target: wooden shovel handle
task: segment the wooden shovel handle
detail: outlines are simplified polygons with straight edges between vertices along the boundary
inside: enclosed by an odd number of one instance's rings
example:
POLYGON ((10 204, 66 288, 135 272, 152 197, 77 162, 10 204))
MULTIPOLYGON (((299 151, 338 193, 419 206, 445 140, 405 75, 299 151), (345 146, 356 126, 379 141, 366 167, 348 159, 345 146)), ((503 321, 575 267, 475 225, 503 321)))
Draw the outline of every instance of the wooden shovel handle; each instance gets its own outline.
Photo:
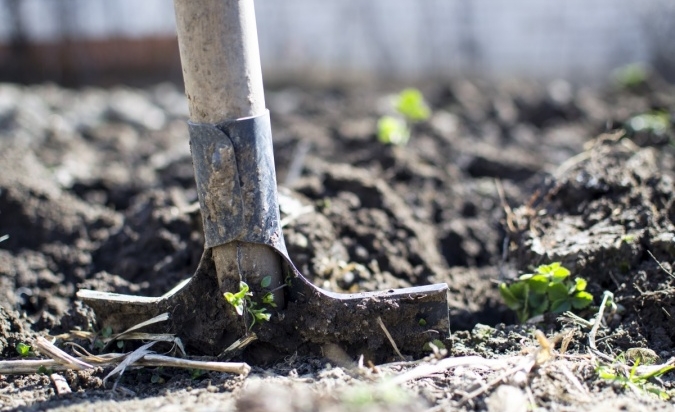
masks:
MULTIPOLYGON (((178 40, 186 94, 189 104, 190 120, 195 123, 217 124, 227 120, 233 120, 261 115, 266 111, 253 0, 174 0, 178 40)), ((213 258, 221 291, 236 291, 240 280, 245 280, 252 284, 259 284, 264 277, 271 277, 271 288, 276 288, 283 283, 280 256, 270 247, 264 245, 234 241, 213 248, 213 258)), ((284 306, 283 294, 278 291, 274 293, 274 301, 280 309, 284 306)))
POLYGON ((174 0, 179 47, 186 93, 189 102, 190 120, 197 123, 219 123, 223 121, 259 115, 265 111, 264 94, 253 0, 174 0))

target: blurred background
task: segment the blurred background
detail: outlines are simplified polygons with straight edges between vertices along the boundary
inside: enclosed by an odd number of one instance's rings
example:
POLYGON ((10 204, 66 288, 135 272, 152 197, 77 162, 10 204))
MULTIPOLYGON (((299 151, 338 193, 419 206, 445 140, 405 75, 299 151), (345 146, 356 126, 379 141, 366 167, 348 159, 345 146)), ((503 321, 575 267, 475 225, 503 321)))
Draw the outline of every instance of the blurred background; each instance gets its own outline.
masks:
MULTIPOLYGON (((348 79, 419 81, 469 76, 493 79, 523 77, 545 80, 561 78, 577 83, 604 83, 613 69, 635 62, 649 65, 670 81, 675 78, 675 2, 668 0, 577 0, 555 1, 529 0, 284 0, 256 0, 256 8, 262 63, 266 82, 314 79, 329 82, 348 79)), ((175 34, 173 4, 168 0, 0 0, 0 81, 28 83, 51 81, 70 86, 124 84, 141 85, 163 81, 182 82, 175 34)))

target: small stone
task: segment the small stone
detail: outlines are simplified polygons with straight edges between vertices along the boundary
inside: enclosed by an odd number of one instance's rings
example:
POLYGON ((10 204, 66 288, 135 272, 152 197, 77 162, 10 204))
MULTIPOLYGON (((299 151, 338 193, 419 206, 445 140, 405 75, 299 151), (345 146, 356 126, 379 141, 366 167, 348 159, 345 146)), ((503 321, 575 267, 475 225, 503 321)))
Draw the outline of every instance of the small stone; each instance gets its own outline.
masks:
POLYGON ((525 392, 519 388, 509 385, 501 385, 487 398, 486 402, 489 412, 524 412, 528 410, 528 401, 525 392))

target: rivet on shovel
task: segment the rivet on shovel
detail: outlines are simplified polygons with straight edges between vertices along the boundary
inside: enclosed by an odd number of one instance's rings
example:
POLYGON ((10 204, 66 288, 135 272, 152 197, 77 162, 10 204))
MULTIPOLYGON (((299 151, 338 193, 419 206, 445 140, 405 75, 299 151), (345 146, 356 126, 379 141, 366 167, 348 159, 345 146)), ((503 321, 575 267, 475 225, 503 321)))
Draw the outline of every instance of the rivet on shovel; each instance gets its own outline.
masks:
POLYGON ((205 234, 205 251, 193 277, 162 297, 151 298, 81 290, 76 295, 93 308, 100 322, 119 331, 164 312, 170 312, 170 320, 162 325, 162 332, 175 333, 188 346, 206 354, 217 354, 249 333, 247 321, 223 300, 223 292, 237 292, 241 281, 245 281, 254 291, 254 297, 265 293, 260 286, 264 278, 277 306, 271 320, 253 328, 259 340, 278 353, 316 353, 324 344, 336 345, 352 356, 366 352, 381 359, 393 353, 393 348, 379 324, 380 318, 401 352, 420 355, 426 342, 446 337, 449 332, 449 317, 445 284, 354 294, 340 294, 324 291, 314 286, 299 273, 288 256, 280 224, 269 114, 265 107, 253 0, 174 0, 180 53, 190 113, 189 131, 193 162, 205 234))

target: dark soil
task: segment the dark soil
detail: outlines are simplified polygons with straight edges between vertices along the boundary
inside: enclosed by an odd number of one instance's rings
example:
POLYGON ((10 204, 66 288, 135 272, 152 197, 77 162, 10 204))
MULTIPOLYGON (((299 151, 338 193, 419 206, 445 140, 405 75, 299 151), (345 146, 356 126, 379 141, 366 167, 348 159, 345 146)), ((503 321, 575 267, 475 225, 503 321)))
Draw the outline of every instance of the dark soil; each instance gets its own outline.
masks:
MULTIPOLYGON (((633 88, 593 90, 557 82, 547 85, 516 81, 497 85, 465 81, 421 85, 434 113, 431 119, 415 126, 411 142, 404 148, 379 144, 374 132, 392 86, 279 87, 266 93, 271 113, 282 218, 292 216, 283 230, 290 256, 300 271, 323 289, 341 292, 371 291, 447 282, 453 336, 446 341, 451 356, 477 355, 497 360, 533 346, 532 326, 518 326, 514 315, 501 301, 496 285, 540 264, 561 261, 577 276, 586 277, 597 308, 604 290, 612 292, 619 307, 598 334, 598 349, 612 357, 634 347, 652 349, 664 362, 675 355, 675 278, 670 272, 675 254, 675 223, 673 130, 637 131, 631 117, 660 109, 675 114, 675 87, 655 79, 633 88)), ((185 102, 181 91, 168 83, 141 90, 121 88, 69 90, 50 85, 26 87, 0 83, 0 236, 9 235, 0 245, 0 353, 3 360, 17 358, 16 344, 75 330, 99 331, 92 312, 74 298, 80 288, 159 297, 196 271, 204 246, 187 135, 185 102)), ((534 373, 524 385, 504 384, 460 406, 461 396, 473 390, 480 377, 472 368, 436 375, 385 391, 327 352, 324 357, 291 356, 280 362, 257 365, 247 378, 212 372, 193 377, 189 371, 144 368, 127 371, 114 391, 101 380, 111 369, 63 373, 74 393, 58 396, 47 375, 0 375, 0 405, 3 410, 63 408, 69 410, 224 410, 236 408, 249 411, 481 409, 504 410, 504 399, 554 410, 673 408, 671 403, 600 380, 590 362, 573 372, 594 397, 592 402, 570 395, 555 372, 534 373)), ((569 350, 574 355, 587 354, 585 331, 577 328, 569 350)), ((565 327, 552 316, 537 325, 551 338, 565 327)), ((666 374, 660 386, 673 396, 673 380, 666 374)))

